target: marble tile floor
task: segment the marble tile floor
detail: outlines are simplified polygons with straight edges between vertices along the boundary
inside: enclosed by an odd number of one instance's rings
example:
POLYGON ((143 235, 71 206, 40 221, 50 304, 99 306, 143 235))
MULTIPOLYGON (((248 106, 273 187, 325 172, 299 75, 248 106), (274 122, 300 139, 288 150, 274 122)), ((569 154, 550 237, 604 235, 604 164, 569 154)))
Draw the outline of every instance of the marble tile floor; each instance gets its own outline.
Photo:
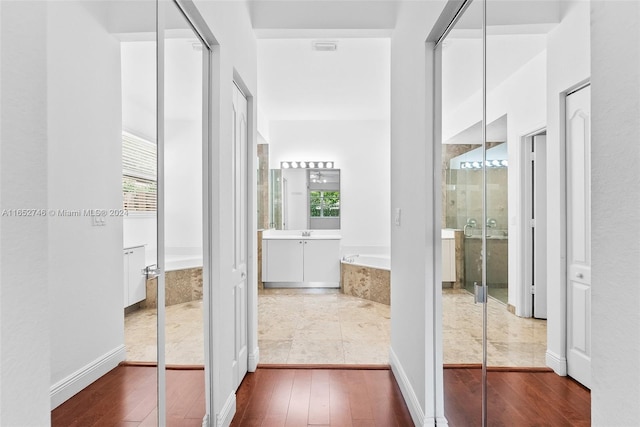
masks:
POLYGON ((260 291, 258 306, 259 317, 258 336, 261 364, 389 364, 388 351, 390 343, 390 306, 343 294, 339 290, 295 289, 266 289, 260 291))
MULTIPOLYGON (((165 313, 165 359, 167 365, 204 365, 204 344, 202 300, 167 306, 165 313)), ((135 311, 125 316, 125 343, 127 354, 127 361, 134 362, 157 362, 156 334, 157 326, 157 316, 155 307, 135 311)))
MULTIPOLYGON (((261 364, 388 364, 388 350, 390 343, 390 306, 342 294, 337 290, 317 289, 267 289, 259 291, 259 320, 258 335, 261 364)), ((546 321, 520 318, 508 312, 504 305, 490 298, 488 306, 489 327, 488 336, 488 362, 493 366, 543 367, 546 347, 546 321)), ((463 290, 443 290, 443 329, 444 363, 480 363, 482 355, 481 341, 482 308, 473 303, 473 296, 463 290)), ((203 363, 202 302, 190 302, 167 307, 166 338, 166 364, 191 365, 203 363)), ((141 309, 125 316, 125 336, 128 361, 156 361, 155 330, 156 315, 154 309, 141 309)))

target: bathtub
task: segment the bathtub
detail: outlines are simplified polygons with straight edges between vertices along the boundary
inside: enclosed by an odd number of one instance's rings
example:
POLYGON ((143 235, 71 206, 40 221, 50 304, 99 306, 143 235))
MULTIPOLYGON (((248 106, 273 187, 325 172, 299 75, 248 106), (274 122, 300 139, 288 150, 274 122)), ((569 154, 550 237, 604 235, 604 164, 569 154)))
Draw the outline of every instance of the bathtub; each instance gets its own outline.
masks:
POLYGON ((341 289, 343 293, 357 297, 388 305, 390 304, 390 257, 381 255, 352 254, 343 256, 341 264, 341 289))
MULTIPOLYGON (((202 251, 196 248, 166 248, 165 255, 165 305, 168 306, 193 301, 197 301, 202 299, 203 286, 202 271, 203 262, 202 255, 202 251)), ((146 280, 147 298, 141 303, 141 307, 146 308, 156 308, 157 278, 146 280)), ((156 264, 156 252, 153 250, 147 252, 147 265, 156 264)))

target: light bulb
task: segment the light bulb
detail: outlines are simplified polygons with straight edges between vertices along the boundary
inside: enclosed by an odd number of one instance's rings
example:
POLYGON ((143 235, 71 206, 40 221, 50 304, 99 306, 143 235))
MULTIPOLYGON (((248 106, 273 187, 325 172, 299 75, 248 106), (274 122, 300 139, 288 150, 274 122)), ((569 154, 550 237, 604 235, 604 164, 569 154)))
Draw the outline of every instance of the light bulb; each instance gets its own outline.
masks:
POLYGON ((290 167, 289 162, 282 162, 282 168, 285 169, 289 168, 290 167))

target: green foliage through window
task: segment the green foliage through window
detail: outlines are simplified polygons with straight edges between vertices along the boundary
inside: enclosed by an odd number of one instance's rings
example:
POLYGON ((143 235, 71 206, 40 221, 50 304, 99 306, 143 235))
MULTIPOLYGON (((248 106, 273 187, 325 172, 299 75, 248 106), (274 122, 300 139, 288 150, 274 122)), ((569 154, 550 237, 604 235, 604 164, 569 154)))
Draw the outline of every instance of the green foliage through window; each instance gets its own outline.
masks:
POLYGON ((310 217, 340 217, 340 191, 310 191, 310 217))

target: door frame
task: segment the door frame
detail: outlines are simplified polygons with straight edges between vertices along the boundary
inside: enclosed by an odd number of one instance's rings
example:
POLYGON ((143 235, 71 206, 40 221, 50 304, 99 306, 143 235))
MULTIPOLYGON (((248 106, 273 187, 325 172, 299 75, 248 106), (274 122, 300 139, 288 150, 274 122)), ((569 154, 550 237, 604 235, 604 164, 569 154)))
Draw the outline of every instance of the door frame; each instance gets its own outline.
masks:
MULTIPOLYGON (((528 276, 527 269, 531 252, 531 242, 529 236, 529 210, 531 206, 529 199, 531 182, 531 178, 527 174, 532 170, 528 165, 530 148, 535 136, 541 135, 547 133, 547 125, 538 127, 534 130, 520 137, 520 150, 518 170, 520 182, 519 187, 519 222, 520 226, 518 231, 520 236, 518 246, 518 257, 517 262, 518 266, 516 280, 518 284, 516 287, 516 300, 515 315, 522 317, 533 317, 533 309, 530 298, 531 294, 528 282, 528 276)), ((548 173, 545 167, 545 173, 548 178, 548 173)))
POLYGON ((247 240, 246 244, 247 252, 247 308, 246 312, 247 318, 247 340, 248 372, 255 372, 259 359, 258 334, 258 300, 257 277, 257 249, 258 245, 257 238, 257 165, 257 122, 256 118, 257 108, 255 97, 238 72, 234 68, 233 73, 233 82, 240 90, 247 100, 247 174, 246 178, 247 188, 247 240))
MULTIPOLYGON (((590 79, 586 78, 558 92, 558 110, 560 114, 558 118, 558 150, 560 157, 558 161, 560 182, 555 183, 559 188, 559 206, 552 211, 553 203, 548 203, 547 208, 548 218, 555 216, 559 217, 559 235, 552 235, 551 226, 547 230, 547 245, 559 244, 560 265, 556 268, 551 266, 557 264, 557 260, 553 259, 551 253, 547 258, 548 307, 547 330, 547 349, 545 357, 546 365, 552 368, 559 376, 567 376, 567 294, 568 290, 567 277, 567 156, 566 129, 564 117, 566 109, 566 99, 568 95, 590 84, 590 79), (556 305, 551 304, 555 299, 556 305)), ((547 188, 549 188, 551 180, 547 181, 547 188)), ((551 152, 548 145, 547 153, 551 152)))
MULTIPOLYGON (((590 78, 561 93, 561 109, 562 119, 560 120, 561 128, 561 137, 564 158, 562 162, 564 184, 562 188, 564 192, 562 221, 563 229, 562 237, 563 241, 562 254, 562 258, 563 262, 561 266, 562 282, 563 286, 562 293, 564 300, 562 305, 563 315, 562 319, 564 322, 562 330, 563 334, 564 350, 564 375, 568 375, 569 369, 569 326, 570 328, 569 316, 572 314, 569 309, 570 302, 569 269, 568 249, 569 239, 569 229, 568 225, 569 217, 569 212, 568 208, 569 202, 569 169, 568 165, 569 157, 569 146, 567 143, 566 115, 567 109, 567 97, 590 86, 590 78)), ((589 178, 591 181, 591 172, 589 169, 589 178)), ((588 314, 590 322, 591 316, 591 311, 588 314)), ((589 388, 591 385, 582 384, 589 388)))

